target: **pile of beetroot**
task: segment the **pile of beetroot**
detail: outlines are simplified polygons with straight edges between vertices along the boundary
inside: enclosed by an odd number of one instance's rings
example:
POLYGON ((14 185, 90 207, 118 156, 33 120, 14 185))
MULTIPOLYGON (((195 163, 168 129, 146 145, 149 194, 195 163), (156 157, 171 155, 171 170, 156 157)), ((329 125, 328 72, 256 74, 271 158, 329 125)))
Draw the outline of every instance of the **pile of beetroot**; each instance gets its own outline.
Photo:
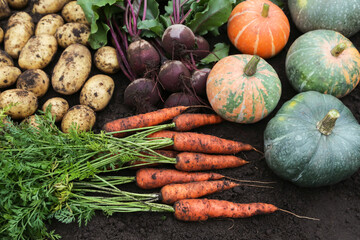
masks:
MULTIPOLYGON (((169 1, 167 9, 171 12, 166 18, 168 26, 162 31, 153 30, 158 35, 148 34, 153 29, 139 29, 139 22, 151 21, 146 18, 154 12, 148 13, 150 1, 134 1, 126 0, 123 6, 116 6, 122 11, 121 18, 114 14, 105 21, 110 31, 111 40, 117 51, 121 70, 130 82, 124 93, 124 103, 129 106, 135 107, 138 113, 144 113, 164 107, 200 105, 206 105, 206 80, 210 70, 208 63, 215 62, 220 59, 216 52, 210 51, 210 45, 204 37, 195 33, 184 23, 193 10, 185 4, 198 4, 201 1, 183 1, 177 0, 169 1), (213 55, 210 61, 200 61, 209 55, 213 55)), ((219 54, 227 54, 228 48, 219 54)))

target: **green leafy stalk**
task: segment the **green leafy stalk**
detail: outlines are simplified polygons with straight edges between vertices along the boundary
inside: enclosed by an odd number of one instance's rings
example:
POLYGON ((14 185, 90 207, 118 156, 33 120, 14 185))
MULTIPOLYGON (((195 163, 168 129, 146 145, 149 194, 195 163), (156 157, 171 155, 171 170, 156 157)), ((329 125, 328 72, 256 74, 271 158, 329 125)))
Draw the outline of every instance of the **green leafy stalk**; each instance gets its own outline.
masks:
MULTIPOLYGON (((170 161, 167 157, 158 154, 153 150, 172 145, 172 139, 148 139, 147 136, 151 133, 174 126, 171 124, 167 124, 141 129, 137 133, 124 138, 115 138, 110 133, 77 132, 73 130, 67 134, 62 132, 55 126, 54 120, 48 110, 44 115, 36 115, 37 128, 27 124, 16 124, 8 120, 9 124, 0 125, 0 239, 56 239, 60 237, 53 232, 47 231, 46 226, 49 219, 54 218, 66 223, 76 220, 87 223, 93 215, 95 210, 101 210, 109 214, 116 212, 147 211, 171 211, 170 207, 152 203, 158 199, 158 195, 130 193, 120 190, 116 185, 132 182, 135 178, 129 177, 99 177, 103 173, 110 173, 115 165, 122 166, 126 163, 140 157, 152 161, 170 161), (99 193, 108 197, 98 197, 99 193)), ((4 117, 4 110, 0 110, 0 116, 4 117)))

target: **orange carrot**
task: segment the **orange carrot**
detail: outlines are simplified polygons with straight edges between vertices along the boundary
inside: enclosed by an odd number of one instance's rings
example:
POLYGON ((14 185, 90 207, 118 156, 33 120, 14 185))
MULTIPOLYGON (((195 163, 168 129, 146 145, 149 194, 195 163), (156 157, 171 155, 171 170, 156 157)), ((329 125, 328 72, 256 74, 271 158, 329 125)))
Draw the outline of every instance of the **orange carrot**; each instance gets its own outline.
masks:
POLYGON ((174 142, 172 148, 177 151, 182 152, 182 151, 195 152, 207 153, 224 154, 233 154, 237 153, 241 151, 257 150, 253 147, 251 145, 236 141, 221 138, 211 135, 204 134, 192 132, 179 132, 167 130, 162 130, 151 135, 151 137, 164 138, 172 138, 174 142))
POLYGON ((175 213, 175 218, 179 220, 186 221, 203 221, 209 218, 216 218, 220 217, 225 218, 244 218, 262 214, 269 214, 274 212, 278 210, 278 208, 272 204, 262 203, 235 203, 227 201, 222 200, 196 199, 186 199, 177 201, 174 205, 175 213))
POLYGON ((182 199, 189 199, 201 197, 207 195, 225 190, 233 188, 240 185, 240 184, 225 180, 219 180, 217 181, 205 181, 193 182, 177 184, 170 184, 163 187, 160 192, 160 198, 163 203, 170 204, 182 199))
POLYGON ((146 137, 153 138, 173 138, 176 133, 175 131, 167 130, 160 130, 162 131, 158 131, 151 134, 146 137))
POLYGON ((180 152, 176 157, 176 161, 175 168, 179 170, 186 171, 198 171, 218 169, 230 168, 239 167, 249 162, 238 157, 231 155, 214 155, 198 153, 188 152, 180 152))
POLYGON ((192 132, 179 132, 174 135, 173 140, 174 142, 173 149, 177 151, 181 151, 198 152, 205 153, 226 154, 234 154, 243 151, 256 150, 251 145, 236 141, 220 138, 215 136, 198 133, 192 132))
POLYGON ((215 114, 198 114, 186 113, 177 116, 172 120, 175 124, 175 130, 178 131, 188 131, 193 129, 199 127, 206 125, 222 123, 220 122, 225 121, 219 115, 215 114))
POLYGON ((245 218, 257 215, 264 214, 268 214, 272 213, 276 211, 281 211, 290 214, 294 215, 295 217, 307 219, 312 220, 318 220, 320 219, 303 216, 298 215, 286 210, 277 207, 271 204, 265 203, 236 203, 222 200, 206 199, 186 199, 175 202, 174 207, 174 214, 176 219, 184 221, 203 221, 209 218, 245 218))
POLYGON ((182 183, 198 181, 216 180, 224 178, 224 176, 220 174, 214 173, 191 173, 179 171, 171 169, 160 169, 148 168, 144 168, 136 171, 136 180, 137 184, 140 188, 147 189, 158 188, 173 183, 182 183))
MULTIPOLYGON (((156 125, 172 119, 183 112, 189 108, 189 106, 178 106, 176 107, 166 108, 155 111, 123 118, 118 119, 107 123, 103 126, 103 129, 108 132, 112 132, 132 129, 151 126, 155 126, 156 125)), ((117 133, 113 135, 117 137, 122 137, 127 135, 127 133, 117 133)))

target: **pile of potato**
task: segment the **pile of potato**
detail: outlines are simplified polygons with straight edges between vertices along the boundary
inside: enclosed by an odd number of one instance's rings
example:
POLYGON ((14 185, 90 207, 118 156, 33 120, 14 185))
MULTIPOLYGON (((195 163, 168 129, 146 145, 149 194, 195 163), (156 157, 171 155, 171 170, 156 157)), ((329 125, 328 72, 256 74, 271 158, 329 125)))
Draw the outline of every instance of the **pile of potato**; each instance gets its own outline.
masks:
POLYGON ((70 95, 80 91, 79 105, 70 107, 67 101, 61 97, 57 97, 47 100, 41 108, 44 112, 49 105, 56 122, 61 122, 61 128, 63 132, 68 132, 72 124, 76 125, 78 130, 89 131, 95 123, 96 117, 95 112, 102 110, 107 106, 113 94, 114 88, 114 81, 108 74, 114 74, 120 69, 115 48, 109 46, 98 49, 93 57, 88 47, 88 40, 90 33, 90 27, 83 11, 76 1, 62 0, 41 0, 35 1, 32 7, 32 12, 42 16, 36 24, 30 14, 21 10, 31 3, 27 0, 0 0, 0 19, 8 19, 6 29, 0 29, 0 42, 5 50, 0 50, 0 90, 5 90, 0 93, 0 109, 10 105, 11 109, 6 112, 11 118, 19 120, 24 119, 28 122, 39 107, 37 99, 44 96, 51 86, 59 95, 70 95), (50 62, 55 61, 54 56, 60 50, 61 54, 54 67, 50 77, 43 70, 50 62), (89 77, 93 64, 104 73, 89 77))

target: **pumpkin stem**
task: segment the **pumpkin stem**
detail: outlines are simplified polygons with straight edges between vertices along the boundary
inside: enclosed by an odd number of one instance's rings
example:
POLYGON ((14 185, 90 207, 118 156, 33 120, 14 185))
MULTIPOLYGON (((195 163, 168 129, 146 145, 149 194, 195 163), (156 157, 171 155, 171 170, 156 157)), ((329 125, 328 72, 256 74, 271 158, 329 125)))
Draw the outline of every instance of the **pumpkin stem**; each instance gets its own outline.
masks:
POLYGON ((268 17, 269 8, 269 4, 265 3, 263 5, 262 13, 261 11, 261 16, 266 18, 267 17, 268 17))
POLYGON ((331 109, 327 114, 322 120, 317 123, 317 128, 322 134, 326 135, 330 135, 335 125, 336 120, 340 117, 340 116, 339 112, 335 109, 331 109))
POLYGON ((346 44, 342 42, 343 43, 340 43, 334 47, 331 51, 331 53, 334 57, 338 57, 346 48, 347 46, 346 44))
POLYGON ((244 73, 248 76, 251 76, 255 74, 257 69, 257 66, 260 60, 260 57, 256 55, 254 55, 246 65, 244 69, 244 73))

